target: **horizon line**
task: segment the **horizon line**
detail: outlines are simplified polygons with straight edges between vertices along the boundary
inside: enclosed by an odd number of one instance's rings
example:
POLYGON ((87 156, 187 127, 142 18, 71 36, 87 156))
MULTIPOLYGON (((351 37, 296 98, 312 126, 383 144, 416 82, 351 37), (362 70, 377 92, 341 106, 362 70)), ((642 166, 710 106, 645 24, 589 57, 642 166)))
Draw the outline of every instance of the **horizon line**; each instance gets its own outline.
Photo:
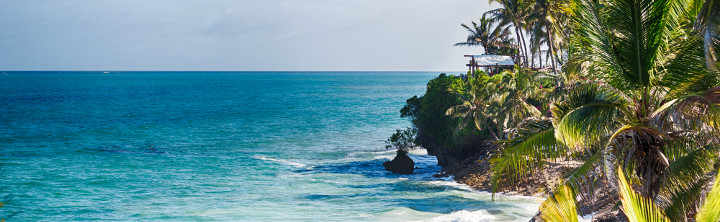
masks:
POLYGON ((466 72, 468 71, 456 70, 0 70, 0 72, 466 72))

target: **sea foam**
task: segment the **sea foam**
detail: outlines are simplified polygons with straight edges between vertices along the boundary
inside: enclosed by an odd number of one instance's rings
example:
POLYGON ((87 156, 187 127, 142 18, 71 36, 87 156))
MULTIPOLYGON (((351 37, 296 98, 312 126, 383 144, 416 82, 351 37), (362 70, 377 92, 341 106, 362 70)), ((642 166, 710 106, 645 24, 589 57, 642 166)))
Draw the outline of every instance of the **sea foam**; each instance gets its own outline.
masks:
POLYGON ((293 166, 299 168, 310 168, 305 164, 299 163, 286 160, 280 159, 269 158, 265 156, 256 156, 253 158, 261 160, 274 162, 279 163, 285 165, 293 166))

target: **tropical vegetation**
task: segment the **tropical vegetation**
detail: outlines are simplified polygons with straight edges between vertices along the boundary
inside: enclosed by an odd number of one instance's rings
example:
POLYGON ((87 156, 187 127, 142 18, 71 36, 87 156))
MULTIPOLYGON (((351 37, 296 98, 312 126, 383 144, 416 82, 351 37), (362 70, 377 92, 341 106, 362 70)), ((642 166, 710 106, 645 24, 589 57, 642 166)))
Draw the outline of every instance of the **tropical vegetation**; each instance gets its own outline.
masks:
POLYGON ((631 221, 717 221, 720 214, 718 171, 720 164, 720 81, 716 48, 720 45, 720 0, 490 0, 501 6, 483 14, 479 23, 471 22, 472 26, 462 25, 470 34, 466 41, 455 45, 481 45, 486 54, 510 54, 521 58, 514 69, 490 76, 480 70, 456 77, 444 75, 430 81, 426 95, 409 99, 401 112, 403 117, 410 117, 418 132, 418 143, 423 146, 439 146, 456 154, 456 158, 482 150, 487 151, 478 157, 489 160, 493 192, 542 171, 545 164, 552 161, 577 161, 580 165, 565 174, 561 184, 541 207, 541 219, 577 218, 602 208, 620 207, 623 217, 631 221), (493 149, 488 151, 480 141, 494 141, 493 149), (515 50, 501 50, 504 46, 515 50))

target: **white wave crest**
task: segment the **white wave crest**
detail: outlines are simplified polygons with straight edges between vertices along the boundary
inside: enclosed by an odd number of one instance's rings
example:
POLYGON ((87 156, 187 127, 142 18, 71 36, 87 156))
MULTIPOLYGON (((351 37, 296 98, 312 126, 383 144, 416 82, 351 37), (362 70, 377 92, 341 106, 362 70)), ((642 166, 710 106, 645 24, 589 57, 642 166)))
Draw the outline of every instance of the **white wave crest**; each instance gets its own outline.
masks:
POLYGON ((423 148, 419 148, 419 149, 410 150, 408 153, 413 155, 424 156, 428 155, 428 151, 427 150, 423 148))
POLYGON ((265 156, 256 156, 253 158, 257 159, 274 162, 286 165, 288 165, 300 168, 307 168, 309 167, 305 164, 299 163, 281 159, 277 159, 269 158, 265 156))
MULTIPOLYGON (((497 221, 501 219, 491 214, 484 210, 472 211, 462 210, 458 211, 448 214, 439 216, 423 221, 432 222, 444 222, 448 221, 459 222, 470 222, 493 221, 497 221)), ((501 218, 504 219, 513 219, 509 218, 501 218)))
POLYGON ((476 190, 467 185, 456 182, 451 178, 453 177, 449 177, 448 176, 449 180, 444 178, 441 180, 428 181, 427 183, 435 185, 451 187, 456 188, 462 190, 471 191, 476 192, 476 190))

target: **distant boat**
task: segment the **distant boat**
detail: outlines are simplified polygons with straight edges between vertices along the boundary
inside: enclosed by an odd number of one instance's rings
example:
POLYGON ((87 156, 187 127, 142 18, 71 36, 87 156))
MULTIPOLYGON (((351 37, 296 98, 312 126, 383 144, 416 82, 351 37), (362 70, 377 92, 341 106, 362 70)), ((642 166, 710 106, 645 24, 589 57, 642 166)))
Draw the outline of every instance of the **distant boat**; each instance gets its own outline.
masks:
POLYGON ((111 73, 109 72, 102 72, 105 74, 111 73))

